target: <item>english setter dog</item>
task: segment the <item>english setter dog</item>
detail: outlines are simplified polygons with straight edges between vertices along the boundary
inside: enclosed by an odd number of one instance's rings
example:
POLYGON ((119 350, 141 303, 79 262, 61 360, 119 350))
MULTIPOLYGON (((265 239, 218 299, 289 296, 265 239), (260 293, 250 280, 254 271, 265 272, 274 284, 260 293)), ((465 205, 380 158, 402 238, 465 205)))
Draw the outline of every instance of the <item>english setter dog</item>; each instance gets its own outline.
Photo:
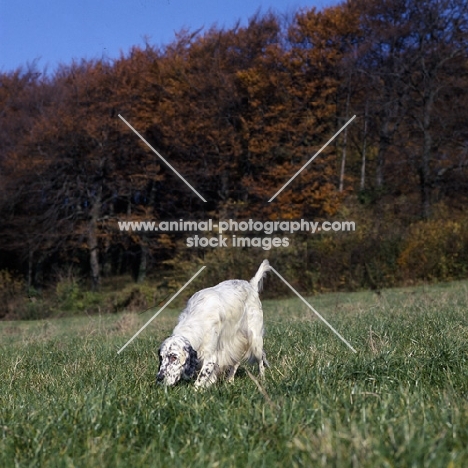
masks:
POLYGON ((263 348, 263 313, 259 295, 264 275, 271 269, 268 261, 264 260, 253 278, 249 282, 244 280, 229 280, 212 287, 201 290, 190 298, 176 325, 171 336, 162 343, 159 350, 160 367, 156 378, 159 382, 171 387, 182 379, 189 380, 198 373, 195 388, 205 388, 215 383, 220 375, 225 374, 228 380, 232 380, 242 360, 258 363, 260 377, 264 377, 264 367, 268 365, 263 348))

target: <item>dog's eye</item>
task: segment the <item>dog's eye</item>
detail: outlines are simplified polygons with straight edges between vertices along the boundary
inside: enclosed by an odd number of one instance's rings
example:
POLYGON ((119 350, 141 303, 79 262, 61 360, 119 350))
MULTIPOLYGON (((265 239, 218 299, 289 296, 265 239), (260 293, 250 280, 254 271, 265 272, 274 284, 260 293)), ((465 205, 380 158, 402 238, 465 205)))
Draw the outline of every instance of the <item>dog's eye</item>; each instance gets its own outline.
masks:
POLYGON ((175 355, 170 355, 169 358, 169 362, 172 363, 176 362, 177 360, 177 356, 175 355))

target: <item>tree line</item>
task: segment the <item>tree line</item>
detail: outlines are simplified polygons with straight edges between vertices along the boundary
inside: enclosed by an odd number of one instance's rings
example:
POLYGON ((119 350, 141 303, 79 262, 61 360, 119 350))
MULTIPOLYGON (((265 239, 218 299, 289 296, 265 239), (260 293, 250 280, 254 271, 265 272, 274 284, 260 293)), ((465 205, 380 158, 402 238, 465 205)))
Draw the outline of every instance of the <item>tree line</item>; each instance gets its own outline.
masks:
POLYGON ((73 268, 90 278, 92 287, 98 289, 102 277, 131 272, 137 280, 174 258, 179 248, 177 236, 120 232, 117 221, 224 218, 327 219, 337 215, 351 199, 373 206, 404 203, 409 222, 434 216, 433 207, 442 200, 452 207, 462 206, 468 195, 468 40, 468 5, 461 0, 349 0, 337 6, 318 10, 314 8, 298 10, 291 19, 270 12, 253 16, 246 25, 195 31, 180 31, 169 45, 136 47, 114 60, 83 60, 60 66, 51 74, 40 74, 34 66, 0 74, 0 270, 19 271, 29 286, 48 284, 60 268, 73 268), (355 114, 357 118, 271 203, 266 202, 314 153, 355 114), (204 196, 205 204, 118 117, 123 117, 204 196))

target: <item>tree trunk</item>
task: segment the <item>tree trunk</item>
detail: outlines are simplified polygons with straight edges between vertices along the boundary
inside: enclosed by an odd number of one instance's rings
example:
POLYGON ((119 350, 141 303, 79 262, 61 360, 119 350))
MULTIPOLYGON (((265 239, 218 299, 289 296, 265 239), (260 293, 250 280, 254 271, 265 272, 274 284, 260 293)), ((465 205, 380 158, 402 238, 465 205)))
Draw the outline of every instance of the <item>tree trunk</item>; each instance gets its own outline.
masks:
MULTIPOLYGON (((148 263, 148 259, 150 251, 149 246, 148 237, 146 234, 142 234, 140 244, 140 254, 139 265, 137 274, 136 279, 137 283, 141 283, 146 279, 148 263)), ((154 207, 156 202, 156 196, 157 194, 156 185, 153 180, 151 186, 148 203, 150 207, 154 207)))
POLYGON ((379 146, 377 155, 376 176, 376 188, 380 190, 383 186, 384 180, 384 166, 386 154, 390 145, 391 141, 388 130, 388 121, 385 121, 382 125, 379 137, 379 146))
POLYGON ((33 258, 34 252, 32 251, 31 246, 29 246, 28 253, 28 268, 27 281, 27 285, 28 291, 31 287, 33 282, 33 258))
POLYGON ((431 184, 430 165, 433 141, 430 128, 433 105, 435 98, 435 93, 434 89, 424 93, 423 115, 420 124, 423 136, 423 141, 420 168, 419 171, 421 203, 421 215, 423 219, 429 219, 431 212, 431 184))
POLYGON ((366 162, 367 141, 368 119, 368 101, 366 101, 364 120, 364 129, 363 142, 362 153, 361 170, 360 189, 361 191, 365 189, 366 162))
POLYGON ((345 173, 346 157, 347 137, 347 134, 348 128, 346 127, 343 138, 343 143, 342 156, 340 173, 339 186, 339 192, 342 192, 344 188, 344 177, 345 173))
POLYGON ((147 241, 146 236, 143 236, 142 240, 140 244, 141 253, 140 254, 139 266, 137 276, 137 283, 141 283, 145 280, 147 271, 147 262, 148 254, 147 241))
POLYGON ((424 140, 422 152, 422 157, 420 175, 420 183, 421 205, 421 214, 423 219, 429 219, 431 212, 431 191, 430 168, 431 150, 432 142, 432 138, 429 132, 424 135, 424 140))
MULTIPOLYGON (((346 127, 344 132, 343 139, 342 156, 340 173, 339 182, 339 192, 342 192, 344 189, 344 182, 345 170, 347 153, 347 141, 348 127, 346 127)), ((348 123, 349 115, 350 93, 350 81, 351 77, 349 77, 348 84, 348 92, 346 101, 345 120, 348 123)))
POLYGON ((90 218, 88 236, 88 245, 90 256, 90 263, 92 287, 93 291, 98 290, 100 285, 100 270, 99 257, 98 234, 98 221, 101 210, 101 206, 102 202, 101 198, 102 194, 102 188, 99 188, 90 211, 90 218))

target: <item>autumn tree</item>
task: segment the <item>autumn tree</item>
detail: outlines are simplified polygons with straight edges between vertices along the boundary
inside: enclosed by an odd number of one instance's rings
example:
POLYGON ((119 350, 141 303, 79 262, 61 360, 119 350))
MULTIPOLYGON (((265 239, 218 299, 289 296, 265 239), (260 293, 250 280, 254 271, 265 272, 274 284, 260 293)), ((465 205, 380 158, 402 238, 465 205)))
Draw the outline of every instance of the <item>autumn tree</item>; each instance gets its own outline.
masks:
POLYGON ((466 91, 460 89, 461 84, 460 75, 466 80, 468 73, 467 61, 468 17, 468 4, 459 0, 434 0, 426 2, 414 1, 410 3, 411 33, 412 42, 408 47, 404 57, 408 67, 407 77, 410 90, 408 105, 408 123, 412 131, 413 136, 417 138, 419 148, 410 157, 417 171, 421 198, 421 213, 423 218, 428 218, 431 212, 432 192, 437 161, 444 153, 444 147, 451 146, 453 152, 453 142, 458 140, 462 143, 467 134, 456 136, 453 118, 446 119, 451 114, 466 117, 466 111, 459 103, 466 91), (462 92, 456 93, 457 88, 462 92), (452 120, 452 125, 447 125, 452 120))
POLYGON ((11 162, 21 161, 24 167, 16 172, 23 175, 23 182, 19 183, 24 196, 20 205, 27 213, 35 209, 36 232, 43 234, 43 240, 39 243, 44 249, 44 242, 56 245, 66 242, 68 249, 87 251, 91 282, 94 288, 99 287, 101 271, 100 261, 109 245, 115 241, 115 235, 119 236, 115 218, 122 205, 133 196, 141 184, 142 168, 151 173, 154 166, 146 158, 146 153, 121 133, 121 123, 116 114, 131 106, 132 94, 125 94, 132 88, 117 78, 111 65, 99 61, 81 63, 59 69, 50 85, 54 92, 53 97, 34 120, 34 124, 24 141, 24 150, 20 150, 16 158, 10 157, 11 162))
POLYGON ((365 39, 360 44, 356 63, 363 78, 370 88, 366 104, 369 114, 373 116, 369 121, 370 132, 375 133, 377 144, 377 153, 375 173, 375 186, 382 190, 385 179, 385 168, 391 160, 392 168, 388 167, 387 177, 392 177, 392 184, 404 187, 401 183, 406 181, 406 190, 412 190, 412 184, 408 178, 414 176, 418 181, 421 200, 421 213, 424 218, 430 215, 431 193, 437 156, 439 149, 455 135, 441 125, 442 109, 448 103, 443 101, 452 95, 451 108, 460 107, 450 90, 460 81, 460 74, 465 75, 467 6, 459 0, 433 0, 425 2, 397 0, 365 2, 358 0, 351 0, 347 3, 359 13, 360 28, 365 39))
POLYGON ((407 68, 405 53, 411 34, 411 26, 408 20, 407 0, 391 0, 383 2, 379 0, 368 2, 357 0, 351 0, 347 3, 359 13, 360 29, 365 41, 361 42, 358 52, 359 56, 356 62, 360 75, 366 82, 370 96, 368 103, 370 113, 374 116, 372 126, 375 131, 378 145, 375 171, 375 187, 380 190, 383 188, 385 179, 385 163, 390 149, 394 143, 407 111, 406 101, 409 90, 406 82, 407 68))
MULTIPOLYGON (((9 260, 8 267, 20 271, 23 263, 27 263, 26 277, 29 285, 33 282, 33 265, 36 253, 41 250, 38 246, 44 237, 38 225, 38 212, 25 206, 31 199, 31 195, 37 188, 32 186, 31 182, 36 166, 31 164, 26 156, 31 149, 27 138, 34 125, 35 120, 41 116, 50 102, 53 96, 47 79, 33 65, 24 70, 22 69, 0 75, 0 214, 3 221, 0 225, 1 257, 9 260)), ((40 200, 40 191, 36 191, 34 198, 40 200)))
POLYGON ((401 194, 420 201, 422 216, 428 217, 434 197, 455 196, 466 186, 467 22, 467 6, 460 0, 349 0, 343 4, 321 10, 313 8, 298 11, 288 24, 272 13, 254 15, 246 25, 195 31, 181 31, 172 43, 160 48, 149 45, 134 48, 114 61, 86 60, 59 67, 55 73, 41 76, 33 69, 0 74, 0 233, 2 264, 24 270, 31 285, 42 273, 50 279, 53 268, 77 266, 97 289, 103 275, 132 271, 141 282, 152 265, 174 257, 181 234, 166 236, 119 231, 118 222, 219 217, 311 218, 335 215, 352 187, 373 189, 394 198, 401 194), (277 193, 354 113, 359 117, 282 191, 277 193), (119 118, 121 114, 208 202, 204 202, 119 118))

